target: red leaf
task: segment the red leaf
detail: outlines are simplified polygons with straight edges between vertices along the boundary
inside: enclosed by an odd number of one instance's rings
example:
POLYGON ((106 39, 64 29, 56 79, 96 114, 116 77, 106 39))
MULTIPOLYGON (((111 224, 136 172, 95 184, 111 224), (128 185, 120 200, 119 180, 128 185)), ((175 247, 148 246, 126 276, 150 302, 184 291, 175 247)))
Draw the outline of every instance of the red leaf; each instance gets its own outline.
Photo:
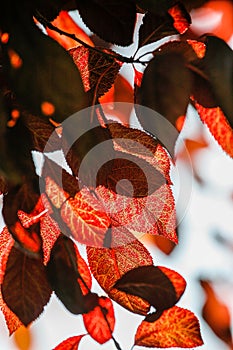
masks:
POLYGON ((81 340, 85 335, 77 335, 79 336, 74 336, 69 338, 65 340, 54 348, 53 350, 78 350, 78 347, 81 340))
MULTIPOLYGON (((91 40, 88 36, 77 24, 72 18, 69 14, 69 13, 65 11, 61 11, 54 21, 52 22, 53 26, 71 34, 75 35, 76 37, 91 46, 93 46, 93 44, 91 40)), ((75 40, 64 35, 62 35, 53 30, 52 30, 47 27, 46 30, 49 36, 55 40, 67 50, 73 47, 79 46, 80 44, 75 40)))
POLYGON ((69 198, 69 194, 64 191, 64 190, 60 188, 54 180, 48 176, 45 179, 46 186, 45 191, 48 197, 52 204, 55 208, 61 208, 61 207, 65 201, 69 198))
POLYGON ((31 230, 27 230, 23 227, 19 221, 17 221, 14 225, 10 227, 10 231, 11 231, 16 241, 19 242, 22 247, 29 251, 34 253, 38 253, 40 251, 41 247, 41 241, 39 236, 35 231, 31 230))
POLYGON ((206 51, 206 47, 205 43, 202 43, 204 42, 189 39, 188 41, 187 39, 187 42, 192 48, 195 52, 198 58, 202 59, 205 55, 206 51))
POLYGON ((110 299, 105 297, 100 297, 98 300, 98 305, 91 311, 87 314, 83 314, 83 319, 86 329, 93 339, 95 339, 99 344, 103 344, 112 338, 112 333, 114 329, 115 321, 114 311, 112 303, 110 299))
POLYGON ((2 291, 3 299, 11 310, 18 316, 22 323, 26 326, 36 319, 42 312, 44 307, 48 302, 52 292, 47 280, 46 272, 42 260, 34 258, 13 247, 12 248, 7 261, 6 269, 2 286, 2 291))
POLYGON ((145 160, 150 164, 156 169, 161 172, 166 179, 169 185, 171 184, 170 175, 170 160, 168 154, 162 146, 156 139, 149 135, 145 132, 141 130, 136 129, 127 127, 119 123, 109 123, 108 126, 112 136, 115 150, 132 155, 145 160))
POLYGON ((222 301, 225 299, 220 300, 216 294, 211 283, 203 280, 204 281, 200 281, 201 285, 204 290, 206 297, 205 303, 204 303, 202 311, 202 315, 204 319, 211 328, 216 335, 223 341, 230 346, 233 340, 231 330, 231 316, 229 307, 222 301))
POLYGON ((97 195, 102 202, 102 204, 105 208, 105 212, 110 216, 117 225, 124 226, 128 229, 133 231, 136 234, 140 236, 146 233, 163 235, 177 244, 176 226, 175 205, 173 195, 169 185, 163 185, 156 191, 154 193, 143 198, 132 198, 119 195, 114 192, 109 190, 102 186, 99 186, 96 190, 97 195))
POLYGON ((1 290, 0 293, 0 307, 3 314, 9 331, 9 335, 12 335, 21 325, 22 327, 22 323, 16 315, 11 311, 3 300, 1 290))
POLYGON ((49 216, 48 214, 41 218, 40 225, 40 231, 42 239, 42 245, 44 256, 44 257, 43 261, 45 265, 48 263, 50 256, 51 250, 53 247, 55 242, 60 234, 60 229, 58 225, 55 220, 52 219, 50 215, 49 216))
POLYGON ((64 204, 61 209, 61 215, 64 221, 68 226, 72 232, 75 239, 81 243, 92 246, 103 246, 103 243, 106 231, 110 224, 110 220, 100 202, 86 189, 82 189, 79 193, 76 194, 74 198, 68 199, 64 204))
POLYGON ((205 123, 208 127, 211 133, 222 148, 226 153, 232 157, 233 157, 233 131, 228 122, 225 116, 222 111, 219 107, 215 108, 205 108, 199 104, 195 102, 195 108, 196 108, 203 123, 205 123))
POLYGON ((116 59, 96 51, 94 51, 83 46, 79 46, 79 47, 69 50, 69 52, 78 68, 80 72, 84 87, 84 89, 86 92, 93 89, 97 95, 99 97, 106 93, 111 87, 114 82, 117 75, 121 66, 121 65, 116 59))
POLYGON ((176 30, 181 34, 183 34, 188 30, 190 23, 191 25, 191 20, 190 16, 183 5, 180 3, 178 3, 168 10, 168 12, 172 17, 174 21, 173 25, 176 30))
POLYGON ((14 240, 8 230, 5 226, 0 234, 0 284, 2 284, 3 279, 6 267, 7 260, 10 252, 14 244, 14 240))
MULTIPOLYGON (((5 227, 2 231, 0 235, 0 284, 2 284, 5 271, 8 257, 12 248, 13 244, 14 246, 14 241, 7 228, 5 227)), ((18 329, 22 324, 21 322, 15 314, 11 311, 3 300, 1 290, 0 292, 0 307, 2 312, 3 312, 10 335, 18 329)))
POLYGON ((169 348, 171 347, 188 348, 196 347, 202 345, 203 343, 200 333, 199 323, 195 315, 191 311, 176 306, 164 311, 159 319, 151 323, 152 322, 143 321, 139 326, 136 333, 135 338, 135 345, 150 347, 169 348))
POLYGON ((87 247, 88 262, 92 273, 100 285, 112 299, 127 309, 133 312, 145 315, 149 309, 149 303, 138 297, 129 295, 114 288, 113 287, 117 280, 128 271, 139 266, 145 266, 153 264, 152 258, 147 250, 129 231, 122 227, 118 228, 112 227, 112 248, 101 248, 87 247))

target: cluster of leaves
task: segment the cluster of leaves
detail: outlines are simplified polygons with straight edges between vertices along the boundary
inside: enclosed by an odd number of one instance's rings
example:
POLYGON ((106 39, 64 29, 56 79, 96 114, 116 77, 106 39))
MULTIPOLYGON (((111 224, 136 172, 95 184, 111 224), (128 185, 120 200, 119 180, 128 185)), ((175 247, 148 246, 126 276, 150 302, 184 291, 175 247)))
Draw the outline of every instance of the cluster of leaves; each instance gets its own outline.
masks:
MULTIPOLYGON (((88 334, 100 344, 112 339, 119 350, 120 346, 113 336, 115 320, 112 299, 128 310, 144 317, 135 334, 135 345, 151 347, 195 347, 202 344, 198 320, 191 311, 176 306, 186 287, 183 277, 173 270, 154 265, 148 250, 137 238, 137 234, 147 233, 163 236, 177 244, 175 210, 169 174, 170 158, 167 151, 173 156, 176 138, 171 138, 165 150, 163 134, 150 116, 137 107, 136 113, 144 129, 154 135, 114 122, 106 122, 103 105, 99 105, 119 79, 119 70, 123 64, 139 64, 146 69, 142 74, 134 67, 135 83, 132 99, 138 105, 146 106, 159 113, 176 127, 178 119, 185 116, 189 102, 193 105, 223 149, 232 157, 233 92, 232 77, 233 64, 232 52, 225 42, 218 38, 208 35, 201 38, 187 39, 187 33, 191 19, 183 4, 172 0, 153 1, 149 0, 90 0, 86 1, 44 0, 17 2, 11 0, 1 5, 0 22, 2 49, 0 143, 0 192, 4 194, 3 215, 6 226, 0 234, 1 308, 11 334, 23 323, 26 327, 41 314, 53 291, 71 313, 81 314, 88 334), (65 10, 77 9, 86 25, 106 42, 126 46, 132 44, 137 14, 141 13, 144 17, 138 33, 138 47, 133 57, 124 57, 109 49, 94 46, 65 10), (87 131, 66 151, 69 136, 59 124, 70 115, 92 105, 86 121, 87 131), (110 159, 106 164, 100 159, 92 159, 80 180, 79 171, 82 161, 91 149, 105 141, 109 143, 102 157, 110 159), (167 43, 152 51, 153 58, 147 63, 140 54, 140 48, 171 35, 180 38, 167 43), (45 145, 47 152, 62 150, 72 173, 67 172, 44 153, 45 145), (43 155, 43 165, 40 175, 36 173, 31 153, 34 149, 43 155), (91 291, 92 274, 108 296, 99 296, 91 291), (87 246, 88 264, 80 254, 74 240, 87 246), (133 184, 133 196, 125 186, 116 186, 123 179, 127 179, 133 184), (44 35, 34 22, 44 27, 49 36, 44 35), (58 175, 62 173, 62 185, 58 175), (93 119, 97 126, 93 128, 93 119), (150 312, 152 306, 156 311, 150 312)), ((84 334, 67 339, 55 349, 76 349, 84 334)))

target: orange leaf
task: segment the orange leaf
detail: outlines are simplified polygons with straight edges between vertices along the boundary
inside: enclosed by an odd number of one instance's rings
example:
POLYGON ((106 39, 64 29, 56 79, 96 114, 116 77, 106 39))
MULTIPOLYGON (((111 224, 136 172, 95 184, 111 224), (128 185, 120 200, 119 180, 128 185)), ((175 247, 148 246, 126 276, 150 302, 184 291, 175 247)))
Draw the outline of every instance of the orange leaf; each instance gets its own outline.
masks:
POLYGON ((178 3, 169 9, 168 12, 170 14, 174 21, 173 25, 176 30, 181 34, 184 34, 188 29, 191 22, 191 19, 189 15, 182 4, 178 3))
POLYGON ((228 307, 224 302, 219 299, 214 290, 210 282, 206 281, 201 281, 201 285, 205 292, 206 298, 202 311, 202 315, 204 319, 211 328, 216 335, 227 344, 231 345, 233 341, 231 331, 231 318, 230 311, 228 307))
POLYGON ((205 55, 206 50, 206 46, 205 43, 201 42, 202 41, 191 40, 187 40, 187 43, 192 47, 196 54, 198 58, 202 59, 205 55))
POLYGON ((118 74, 116 78, 114 83, 110 89, 110 90, 100 97, 99 102, 101 103, 104 114, 112 119, 117 118, 122 123, 129 123, 131 112, 133 107, 134 97, 134 90, 130 84, 122 75, 118 74), (117 102, 122 102, 119 104, 115 103, 117 102))
POLYGON ((61 216, 64 221, 70 229, 72 233, 74 238, 79 242, 87 245, 94 246, 103 246, 103 243, 106 231, 110 224, 110 220, 101 204, 88 190, 84 188, 79 192, 74 197, 67 200, 63 205, 61 209, 61 216))
POLYGON ((136 333, 135 338, 135 345, 150 347, 171 348, 169 347, 189 348, 196 347, 202 345, 203 343, 200 333, 200 329, 198 320, 194 314, 191 311, 175 306, 163 312, 159 319, 151 323, 144 320, 139 326, 136 333))
POLYGON ((226 153, 232 157, 233 157, 233 131, 228 122, 225 116, 222 111, 219 107, 213 108, 205 108, 199 104, 195 102, 195 108, 196 108, 203 123, 205 123, 208 127, 211 133, 222 148, 226 153))
POLYGON ((81 340, 85 335, 84 333, 84 335, 80 335, 71 337, 65 340, 54 348, 53 350, 78 350, 78 347, 81 340))
POLYGON ((112 244, 113 248, 101 248, 87 247, 88 262, 92 273, 100 285, 111 298, 112 299, 127 309, 135 313, 145 315, 148 311, 150 306, 148 302, 136 296, 129 295, 114 288, 113 287, 117 280, 128 271, 139 266, 143 266, 152 265, 153 263, 152 259, 149 253, 142 243, 139 242, 129 231, 122 227, 120 228, 112 227, 112 244))
POLYGON ((34 253, 38 253, 40 250, 41 246, 41 242, 40 238, 37 233, 33 231, 31 232, 23 227, 19 221, 18 220, 15 224, 10 227, 10 229, 13 234, 15 238, 25 249, 30 251, 34 253))
MULTIPOLYGON (((57 17, 52 23, 55 27, 60 29, 70 34, 74 34, 77 38, 83 41, 91 46, 94 46, 93 43, 86 33, 82 30, 72 18, 66 11, 61 11, 57 17)), ((62 35, 53 30, 46 28, 46 30, 49 36, 55 40, 67 50, 73 47, 79 46, 80 44, 75 40, 64 35, 62 35)))
POLYGON ((21 350, 30 350, 30 349, 32 346, 32 333, 30 328, 22 325, 22 326, 18 328, 14 335, 14 342, 18 349, 21 350))
POLYGON ((177 302, 183 294, 185 290, 186 286, 186 282, 182 276, 178 273, 175 271, 162 266, 158 266, 159 269, 169 278, 173 285, 175 289, 177 298, 178 299, 177 302))
POLYGON ((114 329, 115 321, 114 311, 112 303, 110 299, 105 297, 100 297, 98 300, 98 305, 93 310, 86 314, 83 314, 83 319, 86 329, 93 339, 95 339, 99 344, 103 344, 112 338, 112 333, 114 329))

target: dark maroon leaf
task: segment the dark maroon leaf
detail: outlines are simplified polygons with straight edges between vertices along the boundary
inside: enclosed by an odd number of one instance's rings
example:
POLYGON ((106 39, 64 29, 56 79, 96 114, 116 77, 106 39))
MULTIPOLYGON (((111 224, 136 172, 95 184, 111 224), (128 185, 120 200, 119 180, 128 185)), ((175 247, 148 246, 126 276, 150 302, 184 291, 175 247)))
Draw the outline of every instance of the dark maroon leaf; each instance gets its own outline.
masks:
POLYGON ((34 149, 38 151, 43 152, 46 145, 46 152, 51 152, 56 150, 60 148, 60 139, 56 132, 55 133, 55 128, 47 119, 36 116, 30 115, 28 115, 28 114, 24 116, 24 122, 27 128, 30 130, 33 140, 34 149))
POLYGON ((173 0, 162 0, 158 1, 150 0, 136 0, 136 3, 140 8, 153 13, 156 15, 162 15, 167 12, 167 10, 176 2, 173 0))
POLYGON ((14 224, 18 219, 17 211, 22 210, 26 212, 31 212, 35 206, 38 200, 39 196, 38 180, 36 176, 33 181, 29 181, 20 186, 16 186, 10 189, 4 197, 3 202, 3 215, 5 222, 9 227, 14 224))
POLYGON ((50 259, 47 265, 47 272, 49 281, 55 293, 69 311, 74 314, 82 314, 88 311, 86 305, 84 301, 84 296, 80 285, 78 281, 78 277, 80 277, 77 264, 77 257, 75 249, 74 244, 70 239, 65 236, 61 235, 57 240, 54 245, 51 252, 50 259))
POLYGON ((41 314, 45 306, 49 300, 52 292, 47 279, 45 268, 41 259, 34 258, 13 247, 9 255, 6 267, 2 288, 3 298, 7 305, 18 317, 25 326, 29 325, 33 321, 41 314))
POLYGON ((158 171, 154 167, 144 160, 136 157, 132 155, 126 154, 120 152, 116 152, 115 158, 105 163, 99 170, 97 174, 97 185, 103 185, 107 188, 117 193, 117 194, 129 197, 145 197, 153 193, 163 185, 166 181, 163 175, 158 171))
POLYGON ((145 130, 157 137, 172 155, 174 152, 174 146, 178 135, 174 128, 169 127, 169 123, 161 123, 161 119, 157 120, 156 112, 163 116, 168 122, 175 126, 176 119, 180 116, 185 115, 188 104, 191 91, 192 81, 192 76, 188 69, 185 65, 185 61, 182 55, 175 53, 167 53, 165 54, 157 55, 151 60, 146 69, 142 80, 141 87, 137 89, 137 102, 143 106, 149 107, 151 110, 146 110, 140 107, 137 108, 137 114, 140 122, 145 130))
POLYGON ((202 66, 202 62, 203 58, 199 58, 205 55, 205 46, 202 42, 189 40, 190 43, 183 41, 174 41, 166 43, 159 48, 154 51, 154 55, 163 55, 167 53, 176 53, 182 55, 184 58, 186 67, 192 72, 192 78, 193 82, 192 87, 192 91, 191 93, 198 102, 205 107, 210 108, 217 106, 216 100, 214 96, 212 87, 204 70, 202 66), (198 47, 197 52, 193 49, 192 44, 198 47))
MULTIPOLYGON (((78 177, 81 184, 91 187, 96 187, 96 176, 100 167, 109 160, 114 159, 115 155, 112 138, 108 129, 101 126, 96 122, 92 124, 90 121, 90 116, 87 111, 86 119, 79 122, 78 125, 80 138, 72 134, 77 132, 74 127, 73 130, 63 129, 63 140, 75 139, 75 141, 69 150, 66 156, 67 162, 72 170, 73 174, 78 177)), ((65 155, 66 151, 64 151, 65 155)))
POLYGON ((171 307, 176 304, 178 300, 175 289, 172 283, 168 277, 157 267, 153 266, 142 266, 129 271, 125 274, 115 283, 114 288, 116 288, 127 293, 141 297, 149 302, 153 306, 158 310, 163 310, 171 307))
POLYGON ((171 35, 175 34, 179 34, 177 30, 175 29, 173 25, 173 21, 172 17, 167 14, 163 16, 157 16, 151 12, 147 12, 143 18, 143 22, 140 28, 139 33, 139 47, 152 43, 165 37, 171 35))
POLYGON ((86 96, 84 92, 80 75, 70 56, 60 45, 44 34, 37 28, 33 21, 32 17, 24 7, 13 6, 8 23, 5 23, 2 29, 8 31, 10 34, 8 43, 4 47, 3 56, 4 60, 3 71, 10 86, 15 94, 17 99, 25 109, 27 109, 36 116, 42 114, 41 107, 43 102, 48 102, 54 106, 54 116, 57 121, 61 121, 86 106, 86 96), (18 64, 16 65, 12 62, 12 57, 18 57, 18 64))
POLYGON ((204 57, 201 62, 201 66, 204 71, 207 75, 215 97, 218 104, 222 109, 230 124, 232 128, 233 126, 233 63, 233 52, 229 46, 221 39, 217 37, 211 36, 206 36, 204 41, 206 45, 206 52, 204 57))
POLYGON ((76 0, 77 7, 84 22, 90 29, 92 31, 106 41, 123 46, 127 46, 131 44, 133 40, 134 27, 136 19, 136 6, 134 0, 89 0, 84 2, 83 0, 76 0))
POLYGON ((3 194, 5 194, 7 191, 7 185, 6 180, 4 176, 0 174, 0 195, 3 194))

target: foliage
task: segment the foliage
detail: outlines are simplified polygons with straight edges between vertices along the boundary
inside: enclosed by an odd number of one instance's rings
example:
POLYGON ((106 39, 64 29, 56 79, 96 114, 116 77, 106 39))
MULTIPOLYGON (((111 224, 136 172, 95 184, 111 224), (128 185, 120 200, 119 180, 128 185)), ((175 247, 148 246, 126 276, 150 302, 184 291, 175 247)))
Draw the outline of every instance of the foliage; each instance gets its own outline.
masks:
MULTIPOLYGON (((175 271, 159 266, 154 266, 149 252, 137 237, 144 233, 163 236, 177 244, 175 208, 169 172, 178 133, 165 144, 163 131, 140 107, 147 107, 159 113, 176 127, 178 119, 186 115, 188 105, 192 104, 223 150, 233 157, 233 121, 233 54, 225 42, 219 38, 209 35, 198 38, 189 38, 188 31, 191 20, 184 3, 167 0, 156 1, 146 0, 87 0, 16 1, 10 0, 1 4, 0 19, 1 47, 0 191, 3 195, 3 215, 6 226, 0 234, 0 263, 1 291, 0 306, 11 334, 22 324, 28 326, 42 313, 53 291, 71 313, 81 314, 88 334, 101 345, 112 339, 117 349, 122 349, 113 335, 115 322, 113 300, 128 310, 144 317, 135 334, 135 345, 151 347, 196 347, 202 344, 198 319, 191 311, 176 306, 186 287, 185 279, 175 271), (134 89, 122 85, 131 103, 134 99, 136 114, 146 132, 132 128, 126 123, 107 122, 103 101, 120 101, 112 92, 124 83, 119 74, 120 67, 127 64, 133 65, 135 77, 134 89), (138 14, 144 16, 138 32, 138 47, 133 57, 125 57, 106 47, 96 47, 87 36, 73 21, 66 10, 77 9, 86 25, 105 42, 128 47, 132 43, 138 14), (69 148, 69 136, 60 124, 69 116, 90 106, 86 122, 87 131, 69 148), (87 153, 98 144, 106 141, 109 145, 103 156, 104 165, 99 168, 102 158, 92 159, 83 177, 79 179, 79 170, 87 153), (68 173, 44 154, 44 149, 49 152, 61 149, 72 172, 68 173), (176 35, 176 39, 158 47, 151 52, 153 58, 146 60, 148 55, 140 54, 140 49, 170 35, 176 35), (40 174, 36 173, 31 153, 34 150, 43 154, 43 166, 40 174), (107 295, 99 296, 91 291, 93 275, 107 295), (86 244, 88 264, 79 252, 76 242, 86 244), (118 185, 122 179, 128 179, 134 188, 132 194, 124 184, 118 185), (59 178, 58 174, 62 174, 62 184, 59 178), (40 31, 41 26, 48 35, 40 31)), ((77 349, 83 335, 76 335, 59 344, 56 349, 77 349)))

